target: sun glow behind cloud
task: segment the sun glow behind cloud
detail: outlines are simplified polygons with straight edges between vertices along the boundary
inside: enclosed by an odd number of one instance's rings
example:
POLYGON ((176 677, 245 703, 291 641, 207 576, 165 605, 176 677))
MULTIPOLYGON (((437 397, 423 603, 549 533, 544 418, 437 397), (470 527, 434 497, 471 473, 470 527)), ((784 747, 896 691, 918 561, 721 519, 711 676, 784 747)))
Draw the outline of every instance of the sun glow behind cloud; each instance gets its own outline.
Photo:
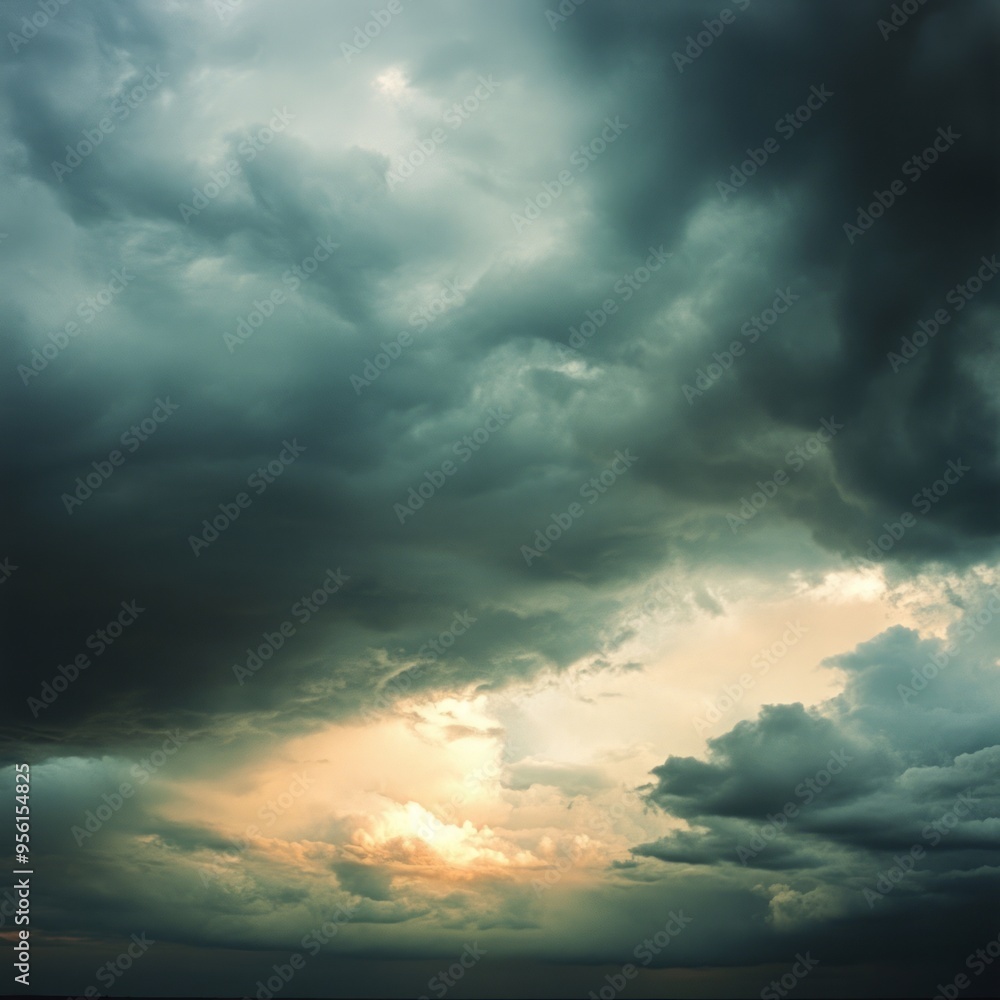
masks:
POLYGON ((727 731, 740 718, 754 718, 778 682, 784 699, 817 704, 841 689, 843 676, 819 663, 889 623, 913 624, 912 593, 905 587, 889 588, 880 573, 843 569, 810 582, 800 575, 786 596, 764 601, 715 587, 714 610, 690 615, 662 602, 613 626, 602 670, 585 660, 567 669, 495 691, 405 698, 382 716, 351 725, 335 725, 279 745, 268 763, 185 786, 167 808, 175 822, 201 822, 211 809, 230 842, 242 842, 283 863, 328 864, 337 861, 382 870, 402 884, 501 879, 532 883, 555 871, 571 885, 581 877, 600 882, 611 864, 629 861, 631 846, 688 826, 682 821, 649 809, 636 791, 665 752, 703 754, 706 736, 727 731), (706 729, 692 725, 749 667, 755 652, 774 645, 792 620, 807 628, 804 638, 776 659, 772 677, 762 679, 706 729), (289 775, 298 775, 300 788, 289 791, 289 775))

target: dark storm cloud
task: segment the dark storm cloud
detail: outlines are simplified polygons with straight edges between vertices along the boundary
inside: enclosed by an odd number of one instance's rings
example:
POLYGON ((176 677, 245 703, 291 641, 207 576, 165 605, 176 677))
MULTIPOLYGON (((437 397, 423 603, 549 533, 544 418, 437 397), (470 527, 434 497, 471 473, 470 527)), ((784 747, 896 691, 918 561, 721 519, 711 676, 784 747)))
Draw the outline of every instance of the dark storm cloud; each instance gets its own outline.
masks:
MULTIPOLYGON (((996 8, 987 2, 925 8, 886 40, 875 25, 886 5, 751 4, 681 73, 674 57, 722 5, 586 2, 552 31, 544 3, 412 6, 351 63, 339 57, 367 6, 240 4, 226 20, 210 7, 72 2, 21 50, 3 49, 3 301, 4 551, 16 568, 3 583, 9 758, 87 755, 53 762, 39 805, 39 846, 72 889, 44 902, 51 930, 116 934, 151 912, 165 939, 247 947, 298 941, 305 926, 348 892, 364 898, 364 925, 418 918, 430 904, 405 900, 385 869, 338 858, 322 886, 251 851, 241 872, 227 870, 213 826, 165 822, 153 787, 101 832, 84 885, 69 827, 169 729, 179 724, 212 768, 324 720, 350 718, 409 691, 492 688, 605 651, 606 623, 622 610, 619 589, 666 567, 751 567, 766 577, 857 556, 908 513, 914 522, 875 555, 896 574, 932 557, 962 565, 994 554, 998 523, 994 365, 998 289, 991 277, 972 298, 948 296, 997 253, 996 8), (396 190, 386 173, 489 73, 499 87, 431 163, 396 190), (426 102, 398 107, 405 136, 365 134, 374 77, 398 63, 426 102), (69 512, 62 497, 162 401, 178 406, 87 500, 69 512), (624 448, 638 458, 531 566, 521 556, 624 448), (52 166, 154 69, 164 77, 69 174, 52 166), (843 227, 900 177, 908 190, 851 243, 843 227), (196 556, 188 539, 244 491, 253 501, 196 556), (717 184, 771 137, 781 147, 724 201, 717 184), (737 532, 725 519, 779 470, 788 480, 737 532), (513 219, 566 169, 574 176, 548 209, 519 231, 513 219), (458 471, 401 522, 396 509, 448 460, 458 471), (912 359, 887 357, 941 308, 949 318, 912 359), (942 133, 958 136, 918 180, 902 168, 942 133), (71 320, 82 328, 34 375, 19 372, 71 320), (226 342, 276 289, 286 297, 237 347, 226 342), (735 340, 747 349, 713 385, 695 381, 735 340), (492 410, 510 414, 466 460, 454 448, 485 425, 492 410), (404 330, 413 340, 376 378, 365 366, 404 330), (324 240, 339 244, 295 289, 286 280, 324 240), (793 304, 756 337, 740 332, 784 293, 793 304), (612 120, 625 127, 593 160, 573 160, 612 120), (811 119, 786 135, 776 123, 814 97, 811 119), (306 604, 333 572, 348 579, 314 611, 306 604), (247 480, 276 460, 283 471, 258 494, 247 480), (282 647, 255 669, 252 652, 277 637, 282 647), (239 164, 216 197, 204 194, 231 162, 239 164), (844 426, 810 450, 824 419, 844 426), (955 483, 943 479, 951 461, 970 467, 955 483), (588 322, 598 327, 581 345, 570 338, 588 322), (155 863, 134 843, 154 837, 155 863)), ((657 769, 648 799, 693 827, 636 849, 640 867, 615 870, 628 887, 648 887, 627 920, 619 904, 601 960, 623 958, 663 909, 660 868, 695 867, 669 888, 701 921, 663 961, 717 962, 720 933, 732 962, 776 961, 824 933, 831 959, 875 958, 934 932, 940 957, 958 951, 985 925, 997 848, 995 677, 987 639, 970 641, 926 690, 905 701, 898 689, 941 645, 895 629, 839 660, 848 688, 822 711, 778 704, 712 742, 707 760, 673 756, 657 769), (860 893, 968 789, 977 805, 873 911, 860 893), (734 852, 838 752, 852 759, 745 871, 734 852)), ((602 772, 527 760, 511 771, 511 789, 599 790, 602 772)), ((540 918, 513 889, 499 912, 456 892, 453 918, 516 929, 540 918)), ((585 963, 602 918, 579 914, 533 948, 585 963)), ((36 5, 16 2, 0 13, 5 38, 36 5)), ((696 581, 689 602, 714 615, 722 606, 696 581)), ((359 935, 360 950, 393 949, 359 935)))
MULTIPOLYGON (((531 138, 538 125, 516 117, 525 80, 568 109, 565 152, 544 161, 530 151, 467 200, 427 181, 419 199, 385 185, 390 158, 365 148, 314 149, 310 90, 277 72, 286 23, 264 50, 260 38, 277 16, 265 6, 234 13, 230 31, 199 7, 169 17, 153 9, 94 4, 67 10, 21 52, 5 55, 12 178, 36 211, 36 235, 20 224, 1 250, 53 294, 44 316, 13 294, 7 304, 9 510, 26 528, 9 546, 19 573, 6 590, 13 653, 29 665, 15 676, 10 719, 25 727, 78 725, 107 705, 208 714, 279 707, 304 686, 312 691, 307 714, 355 712, 379 681, 368 650, 406 659, 464 608, 478 619, 465 639, 430 665, 421 684, 494 683, 573 661, 595 645, 592 610, 608 606, 601 591, 679 557, 747 560, 753 541, 733 542, 724 517, 779 468, 791 475, 765 515, 800 522, 827 548, 856 555, 956 458, 972 467, 886 558, 979 553, 995 532, 995 441, 987 375, 972 373, 997 295, 990 284, 896 375, 885 355, 992 251, 994 189, 985 182, 998 140, 989 125, 988 4, 924 13, 886 42, 874 26, 878 5, 812 12, 791 4, 747 9, 682 73, 672 56, 699 27, 703 8, 587 5, 553 32, 536 4, 491 14, 495 29, 522 42, 500 56, 474 40, 457 49, 443 40, 471 15, 466 8, 408 11, 409 34, 385 32, 385 47, 331 70, 339 81, 363 79, 420 39, 412 80, 444 103, 496 67, 498 91, 455 138, 466 145, 531 138), (270 665, 240 689, 231 669, 336 567, 352 580, 270 665), (72 517, 58 498, 164 396, 179 411, 72 517), (962 138, 852 247, 842 227, 942 125, 962 138), (149 610, 36 722, 24 705, 130 599, 149 610), (518 554, 623 447, 639 460, 547 555, 528 567, 518 554), (602 129, 604 114, 628 125, 541 220, 519 235, 508 219, 602 129), (196 560, 186 540, 291 440, 304 454, 196 560), (51 166, 150 65, 168 75, 77 169, 58 180, 51 166), (199 108, 201 72, 228 75, 253 66, 274 68, 273 86, 223 128, 199 108), (705 395, 687 401, 681 389, 770 304, 778 287, 801 298, 705 395), (135 280, 27 386, 16 370, 123 266, 135 280), (493 406, 512 418, 422 509, 401 525, 392 510, 483 423, 493 406), (833 94, 725 204, 715 188, 817 85, 833 94), (232 354, 222 341, 326 237, 340 248, 232 354), (573 243, 530 269, 502 255, 558 218, 571 228, 573 243), (414 344, 358 396, 348 379, 404 328, 414 344), (827 417, 844 424, 824 455, 795 471, 785 460, 827 417), (574 356, 555 350, 609 296, 620 309, 574 356), (183 221, 179 209, 229 161, 242 168, 207 207, 183 221), (674 255, 626 299, 617 283, 661 247, 674 255), (439 296, 455 280, 462 297, 419 333, 408 318, 439 296), (570 612, 529 611, 531 597, 582 583, 570 612), (251 158, 239 149, 283 109, 295 119, 251 158)), ((304 15, 340 38, 348 23, 311 6, 304 15)))
POLYGON ((1000 844, 996 818, 1000 808, 996 706, 985 690, 996 682, 994 646, 990 628, 1000 603, 995 591, 976 595, 943 639, 921 640, 915 632, 898 626, 828 663, 847 672, 844 692, 817 710, 797 705, 766 705, 756 720, 743 722, 721 737, 709 740, 708 759, 671 757, 653 771, 657 781, 646 789, 647 799, 692 825, 657 842, 638 846, 635 854, 677 864, 704 866, 720 874, 746 868, 798 890, 817 887, 838 903, 827 912, 813 913, 811 935, 822 935, 827 954, 860 947, 882 956, 904 951, 921 926, 937 925, 943 908, 961 928, 933 934, 933 954, 942 958, 986 930, 1000 844))

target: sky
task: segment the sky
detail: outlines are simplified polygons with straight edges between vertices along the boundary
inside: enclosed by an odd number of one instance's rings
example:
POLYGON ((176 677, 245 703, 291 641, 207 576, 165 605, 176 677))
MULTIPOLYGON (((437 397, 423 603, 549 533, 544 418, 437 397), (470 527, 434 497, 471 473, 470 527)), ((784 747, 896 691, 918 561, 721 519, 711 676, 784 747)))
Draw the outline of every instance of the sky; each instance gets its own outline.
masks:
POLYGON ((30 865, 30 920, 19 925, 17 874, 2 888, 0 931, 10 954, 30 940, 29 973, 8 966, 5 993, 128 996, 661 997, 992 996, 998 987, 1000 858, 1000 491, 998 387, 998 6, 989 2, 700 2, 316 0, 12 0, 0 7, 0 300, 4 507, 0 576, 5 696, 0 784, 12 871, 30 865))

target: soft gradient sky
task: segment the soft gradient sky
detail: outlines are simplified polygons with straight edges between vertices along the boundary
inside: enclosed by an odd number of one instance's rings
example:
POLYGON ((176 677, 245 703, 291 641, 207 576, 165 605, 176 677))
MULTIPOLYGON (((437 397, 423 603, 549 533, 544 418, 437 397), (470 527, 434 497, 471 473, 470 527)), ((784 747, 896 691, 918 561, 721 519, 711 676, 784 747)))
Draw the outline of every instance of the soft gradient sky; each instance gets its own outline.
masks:
POLYGON ((794 996, 931 994, 965 971, 964 996, 991 995, 993 967, 973 976, 965 959, 1000 934, 1000 767, 997 341, 997 7, 986 0, 923 7, 889 31, 890 4, 567 2, 563 4, 440 2, 358 2, 127 2, 75 0, 43 18, 36 2, 2 5, 0 234, 4 463, 4 802, 13 802, 14 763, 32 764, 33 992, 81 994, 138 933, 157 942, 112 984, 129 995, 250 995, 296 952, 305 962, 279 996, 588 996, 635 964, 622 996, 758 996, 808 953, 820 963, 794 984, 794 996), (921 859, 884 895, 876 881, 916 846, 921 859), (681 912, 687 921, 657 953, 641 948, 681 912), (860 210, 893 189, 892 204, 857 234, 860 210), (84 825, 125 784, 131 791, 95 830, 84 825), (944 665, 917 691, 911 678, 934 656, 944 665), (460 981, 433 979, 465 957, 460 981))

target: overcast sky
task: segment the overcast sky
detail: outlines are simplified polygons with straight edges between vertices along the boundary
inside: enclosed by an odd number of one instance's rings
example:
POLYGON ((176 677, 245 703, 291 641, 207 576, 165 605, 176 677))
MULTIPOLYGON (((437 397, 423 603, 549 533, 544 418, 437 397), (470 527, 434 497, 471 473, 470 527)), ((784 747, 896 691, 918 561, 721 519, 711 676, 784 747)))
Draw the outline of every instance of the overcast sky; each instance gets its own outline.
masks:
MULTIPOLYGON (((954 982, 962 996, 992 996, 999 968, 974 957, 1000 936, 1000 804, 998 367, 998 8, 993 2, 587 2, 11 0, 0 9, 0 217, 4 537, 0 568, 5 644, 3 795, 13 804, 15 764, 31 764, 32 992, 257 996, 727 996, 929 995, 954 982), (154 942, 104 977, 135 936, 154 942)), ((0 936, 15 938, 9 905, 0 936)))

